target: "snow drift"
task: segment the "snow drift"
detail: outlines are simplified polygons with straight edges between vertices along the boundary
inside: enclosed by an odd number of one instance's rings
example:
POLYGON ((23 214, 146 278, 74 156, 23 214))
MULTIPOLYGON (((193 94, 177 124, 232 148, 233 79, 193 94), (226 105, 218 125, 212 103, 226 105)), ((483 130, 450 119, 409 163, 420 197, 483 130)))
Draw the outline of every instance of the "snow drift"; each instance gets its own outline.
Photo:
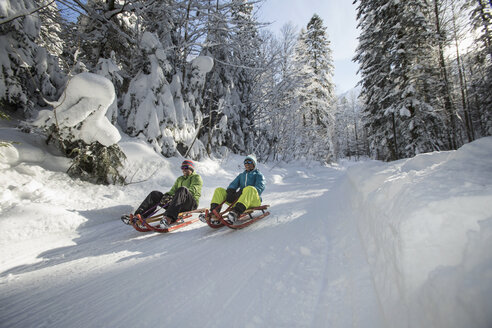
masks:
POLYGON ((492 302, 492 235, 492 137, 487 137, 466 145, 457 151, 428 153, 392 163, 368 162, 350 168, 347 175, 352 187, 352 201, 357 210, 357 221, 371 267, 379 297, 390 327, 406 327, 409 321, 411 327, 490 327, 492 316, 490 309, 492 302))

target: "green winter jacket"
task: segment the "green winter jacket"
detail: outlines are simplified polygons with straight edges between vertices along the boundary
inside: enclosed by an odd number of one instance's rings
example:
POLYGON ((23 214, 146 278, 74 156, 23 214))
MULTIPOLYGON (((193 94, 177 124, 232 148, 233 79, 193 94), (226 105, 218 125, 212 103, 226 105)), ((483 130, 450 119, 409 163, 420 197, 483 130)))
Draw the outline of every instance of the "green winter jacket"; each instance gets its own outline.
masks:
POLYGON ((190 191, 194 198, 198 206, 201 195, 201 191, 203 183, 201 176, 194 172, 189 176, 183 176, 178 177, 171 189, 166 194, 174 195, 177 189, 184 186, 190 191))

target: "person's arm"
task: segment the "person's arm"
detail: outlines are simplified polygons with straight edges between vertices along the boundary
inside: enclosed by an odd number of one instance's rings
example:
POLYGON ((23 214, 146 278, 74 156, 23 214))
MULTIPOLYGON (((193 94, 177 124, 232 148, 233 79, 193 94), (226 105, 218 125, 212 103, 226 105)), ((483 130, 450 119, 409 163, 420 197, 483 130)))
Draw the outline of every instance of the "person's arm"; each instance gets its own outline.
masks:
POLYGON ((258 171, 257 177, 256 178, 255 185, 254 185, 257 190, 259 195, 264 191, 266 184, 265 178, 262 173, 258 171))
POLYGON ((192 177, 191 183, 189 187, 189 190, 197 202, 198 204, 198 201, 201 195, 202 185, 203 187, 203 181, 200 175, 196 174, 195 173, 192 177))
POLYGON ((181 177, 178 177, 175 182, 171 189, 166 193, 166 194, 174 196, 174 195, 176 191, 179 187, 180 185, 179 180, 180 182, 181 177))
POLYGON ((227 188, 228 189, 232 189, 237 190, 240 186, 240 178, 241 174, 239 174, 230 184, 227 188))

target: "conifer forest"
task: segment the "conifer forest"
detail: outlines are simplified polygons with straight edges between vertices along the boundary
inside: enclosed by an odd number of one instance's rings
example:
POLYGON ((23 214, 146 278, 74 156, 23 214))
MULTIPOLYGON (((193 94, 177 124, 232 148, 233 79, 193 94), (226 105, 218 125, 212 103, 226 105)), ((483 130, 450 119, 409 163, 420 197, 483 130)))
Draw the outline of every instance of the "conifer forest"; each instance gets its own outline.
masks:
MULTIPOLYGON (((198 159, 209 156, 220 157, 230 152, 240 154, 255 153, 260 161, 293 160, 300 158, 328 163, 343 158, 365 157, 388 161, 410 157, 425 152, 452 150, 481 137, 492 135, 492 0, 354 0, 360 33, 358 47, 353 59, 359 66, 360 82, 355 89, 344 94, 335 94, 334 71, 330 33, 317 13, 299 29, 287 23, 277 35, 270 31, 267 24, 258 20, 256 12, 262 0, 2 0, 0 8, 0 118, 15 117, 27 122, 36 118, 41 110, 53 110, 53 103, 60 100, 72 77, 83 72, 95 73, 112 81, 116 98, 105 115, 121 132, 149 143, 155 151, 167 157, 182 156, 198 159), (205 73, 197 68, 195 58, 211 58, 214 66, 205 73)), ((42 130, 47 142, 54 142, 69 156, 96 147, 61 133, 54 124, 42 130)), ((119 152, 113 146, 110 159, 118 162, 119 152)))

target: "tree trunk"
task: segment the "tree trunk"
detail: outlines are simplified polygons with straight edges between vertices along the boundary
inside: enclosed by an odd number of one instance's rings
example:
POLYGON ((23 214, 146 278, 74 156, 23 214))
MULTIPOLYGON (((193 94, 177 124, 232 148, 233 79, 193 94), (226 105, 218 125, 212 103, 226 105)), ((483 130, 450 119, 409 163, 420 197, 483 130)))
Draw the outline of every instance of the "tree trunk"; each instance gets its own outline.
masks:
POLYGON ((189 37, 188 30, 188 26, 190 18, 191 5, 193 0, 189 0, 186 13, 186 17, 184 25, 184 36, 182 60, 182 81, 185 81, 186 71, 186 63, 188 52, 188 41, 189 37))
POLYGON ((450 149, 457 149, 457 145, 455 133, 456 133, 455 110, 453 102, 451 98, 451 89, 449 80, 447 70, 446 64, 444 56, 443 35, 441 28, 439 10, 438 4, 438 0, 434 0, 434 11, 435 17, 436 31, 438 36, 439 58, 439 64, 442 74, 444 81, 444 96, 443 94, 445 110, 447 114, 448 118, 449 126, 447 127, 448 133, 450 140, 450 149))
POLYGON ((456 24, 456 17, 455 8, 453 4, 451 8, 452 12, 453 36, 455 42, 456 56, 458 72, 459 81, 460 85, 461 97, 465 120, 465 128, 468 140, 468 142, 474 141, 473 130, 470 118, 469 109, 466 91, 467 86, 466 85, 464 75, 463 66, 461 62, 461 56, 459 51, 458 34, 458 28, 456 24))
POLYGON ((393 160, 395 160, 399 159, 399 153, 397 141, 397 137, 396 132, 397 132, 396 127, 396 120, 395 115, 396 114, 392 113, 392 121, 393 139, 394 144, 393 147, 394 156, 393 154, 393 160))

